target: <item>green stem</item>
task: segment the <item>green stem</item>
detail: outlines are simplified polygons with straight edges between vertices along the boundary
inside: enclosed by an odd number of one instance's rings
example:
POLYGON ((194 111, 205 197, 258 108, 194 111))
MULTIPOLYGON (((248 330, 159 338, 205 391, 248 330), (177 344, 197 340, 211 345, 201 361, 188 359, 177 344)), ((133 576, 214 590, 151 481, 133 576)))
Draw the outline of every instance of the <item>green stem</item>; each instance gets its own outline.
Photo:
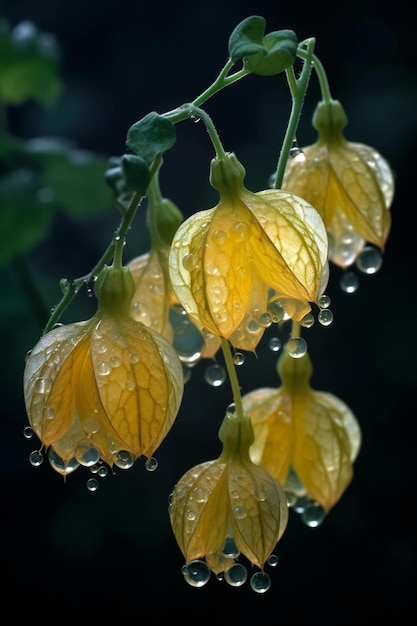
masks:
POLYGON ((303 105, 312 69, 313 52, 316 40, 312 38, 303 43, 308 46, 306 51, 302 50, 304 62, 299 78, 295 78, 293 66, 286 70, 287 81, 292 95, 292 106, 290 116, 277 166, 275 180, 273 186, 276 189, 281 188, 286 165, 295 136, 301 115, 303 105))
POLYGON ((232 391, 233 398, 235 406, 235 414, 237 418, 242 419, 244 418, 244 413, 241 394, 240 387, 237 376, 235 365, 233 359, 229 342, 225 339, 221 337, 221 345, 227 371, 232 391))
POLYGON ((204 123, 213 145, 216 153, 216 156, 220 158, 226 158, 226 153, 218 135, 217 131, 213 122, 209 115, 203 110, 191 104, 190 107, 193 114, 203 120, 204 123))
POLYGON ((301 327, 300 322, 293 320, 292 319, 291 328, 291 337, 300 337, 301 335, 301 327))
MULTIPOLYGON (((320 89, 323 101, 329 103, 333 100, 331 94, 327 77, 324 67, 316 55, 312 54, 312 59, 313 67, 315 71, 319 81, 320 89)), ((304 59, 306 58, 306 51, 300 48, 299 48, 297 52, 298 56, 304 59)))

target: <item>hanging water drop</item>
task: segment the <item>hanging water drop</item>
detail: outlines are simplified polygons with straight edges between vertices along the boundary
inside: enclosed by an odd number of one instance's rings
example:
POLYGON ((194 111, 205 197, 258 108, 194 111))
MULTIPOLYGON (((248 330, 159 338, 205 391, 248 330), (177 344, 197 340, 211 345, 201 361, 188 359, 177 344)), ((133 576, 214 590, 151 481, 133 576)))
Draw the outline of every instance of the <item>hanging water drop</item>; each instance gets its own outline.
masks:
POLYGON ((246 582, 247 578, 247 569, 243 565, 239 563, 235 563, 234 565, 227 569, 224 573, 224 580, 231 586, 236 587, 240 587, 246 582))
POLYGON ((71 458, 69 461, 65 461, 61 456, 56 453, 52 446, 49 447, 47 455, 49 463, 54 470, 64 476, 68 475, 74 471, 79 468, 80 464, 75 457, 71 458))
POLYGON ((356 292, 359 287, 359 280, 355 273, 351 271, 346 271, 341 277, 339 283, 340 288, 346 293, 350 294, 356 292))
POLYGON ((325 511, 323 507, 319 503, 315 502, 310 502, 305 508, 301 515, 302 521, 308 526, 312 528, 316 527, 322 524, 325 518, 325 511))
POLYGON ((240 352, 236 352, 234 355, 233 360, 235 365, 240 366, 244 364, 245 360, 245 356, 244 354, 240 352))
POLYGON ((210 578, 211 572, 204 560, 196 559, 189 562, 182 567, 182 572, 187 583, 194 587, 201 587, 207 584, 210 578))
POLYGON ((304 356, 307 352, 307 344, 305 340, 301 337, 291 337, 287 343, 286 347, 289 355, 294 358, 300 358, 304 356))
POLYGON ((206 368, 204 376, 207 383, 212 386, 215 387, 221 386, 226 380, 226 372, 223 366, 216 364, 212 364, 206 368))
POLYGON ((358 256, 356 260, 356 267, 362 272, 366 274, 373 274, 379 271, 382 265, 383 258, 381 252, 376 248, 372 246, 366 246, 361 252, 358 256))
POLYGON ((229 536, 227 536, 225 542, 222 553, 226 556, 232 558, 237 558, 239 555, 239 550, 237 547, 233 537, 229 536))
POLYGON ((134 465, 135 459, 134 455, 130 452, 125 450, 118 450, 114 455, 113 460, 114 464, 121 469, 130 469, 134 465))
POLYGON ((32 428, 30 426, 26 426, 23 431, 23 435, 26 439, 30 439, 34 436, 34 432, 32 428))
POLYGON ((331 300, 330 297, 324 294, 319 297, 318 302, 319 307, 323 309, 327 309, 330 305, 331 304, 331 300))
POLYGON ((99 485, 98 481, 94 478, 89 478, 86 483, 86 485, 87 489, 91 492, 95 492, 98 489, 99 485))
POLYGON ((147 471, 152 472, 156 470, 158 466, 158 462, 156 458, 152 457, 149 457, 145 462, 145 468, 147 471))
POLYGON ((271 337, 269 340, 268 345, 269 349, 273 352, 277 352, 280 350, 281 346, 281 341, 279 337, 271 337))
POLYGON ((314 324, 315 320, 313 314, 311 313, 309 313, 305 315, 300 322, 300 325, 305 328, 311 328, 314 324))
POLYGON ((42 454, 40 451, 36 450, 31 452, 29 456, 29 463, 35 467, 39 467, 42 464, 44 459, 42 454))
POLYGON ((319 322, 322 326, 329 326, 333 321, 333 313, 328 309, 321 309, 319 313, 317 318, 319 322))
POLYGON ((250 585, 253 591, 257 593, 264 593, 269 590, 271 585, 271 581, 270 577, 267 573, 263 572, 257 572, 253 574, 250 580, 250 585))
POLYGON ((276 567, 278 564, 279 560, 277 555, 273 554, 272 554, 268 557, 267 562, 267 564, 272 567, 276 567))

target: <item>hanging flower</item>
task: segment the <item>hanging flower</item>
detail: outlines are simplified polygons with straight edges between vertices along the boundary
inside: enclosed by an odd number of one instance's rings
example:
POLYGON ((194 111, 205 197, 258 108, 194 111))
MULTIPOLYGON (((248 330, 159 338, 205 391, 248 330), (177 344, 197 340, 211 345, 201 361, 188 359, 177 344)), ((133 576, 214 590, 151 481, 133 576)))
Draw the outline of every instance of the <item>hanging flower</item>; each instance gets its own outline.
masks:
POLYGON ((267 326, 273 321, 292 318, 299 321, 311 308, 309 302, 316 302, 327 276, 327 237, 322 220, 310 204, 288 192, 279 190, 267 190, 256 193, 249 192, 243 185, 245 170, 233 153, 212 161, 211 183, 219 191, 220 201, 214 208, 195 213, 180 226, 173 239, 169 260, 171 282, 179 301, 193 321, 213 334, 228 339, 235 348, 254 350, 267 326), (277 319, 277 311, 282 311, 282 317, 277 319))
POLYGON ((224 447, 218 459, 200 464, 186 472, 176 485, 171 498, 169 513, 172 528, 179 546, 186 560, 185 575, 190 584, 196 584, 195 575, 200 576, 202 569, 208 574, 210 570, 217 574, 224 572, 226 580, 232 584, 242 584, 246 578, 246 569, 235 561, 239 554, 245 555, 253 565, 263 569, 264 565, 286 528, 288 513, 286 496, 279 484, 261 467, 253 463, 249 457, 249 447, 253 441, 253 432, 250 420, 246 417, 240 418, 228 412, 218 433, 224 447))
POLYGON ((243 405, 253 424, 255 439, 250 451, 252 460, 260 464, 288 490, 292 492, 294 475, 300 480, 303 489, 295 488, 298 495, 304 494, 319 504, 327 511, 338 501, 351 481, 353 473, 353 464, 359 452, 361 441, 360 429, 355 417, 347 405, 333 394, 313 390, 308 382, 313 370, 308 354, 296 359, 292 357, 285 351, 280 357, 278 369, 282 384, 278 389, 266 388, 257 389, 243 396, 243 405))
POLYGON ((342 268, 353 264, 367 241, 383 251, 390 231, 391 223, 390 209, 394 193, 394 179, 392 171, 386 160, 373 148, 360 143, 351 142, 346 140, 343 132, 348 120, 339 101, 331 100, 329 102, 321 101, 317 106, 313 119, 313 124, 318 132, 318 140, 312 145, 304 148, 288 160, 282 187, 302 197, 314 206, 322 217, 329 235, 330 260, 342 268))
POLYGON ((134 287, 129 269, 104 268, 96 284, 98 311, 90 320, 56 327, 41 338, 27 358, 24 374, 24 396, 30 424, 48 452, 51 465, 64 475, 81 465, 91 465, 101 459, 111 466, 128 467, 141 455, 151 457, 170 429, 178 412, 182 397, 183 383, 182 366, 172 345, 154 330, 129 318, 129 309, 134 287))

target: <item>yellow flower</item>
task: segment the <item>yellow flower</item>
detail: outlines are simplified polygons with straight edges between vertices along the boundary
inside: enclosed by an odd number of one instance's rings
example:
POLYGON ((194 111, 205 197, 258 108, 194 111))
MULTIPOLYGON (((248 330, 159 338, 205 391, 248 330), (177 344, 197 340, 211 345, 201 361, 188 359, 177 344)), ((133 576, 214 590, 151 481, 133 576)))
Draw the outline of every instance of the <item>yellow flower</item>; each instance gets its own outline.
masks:
POLYGON ((306 147, 294 158, 290 158, 287 164, 282 187, 302 197, 314 206, 322 217, 329 235, 330 260, 342 268, 353 264, 367 241, 383 250, 390 230, 391 222, 390 208, 394 193, 394 178, 389 163, 374 149, 364 144, 347 141, 343 132, 348 120, 339 101, 332 100, 329 102, 320 101, 313 117, 313 124, 318 132, 318 140, 313 145, 306 147))
POLYGON ((193 321, 213 334, 228 339, 235 348, 254 350, 264 331, 274 318, 277 310, 282 309, 284 317, 299 320, 311 309, 309 302, 316 302, 327 270, 327 238, 323 222, 315 209, 302 199, 282 190, 267 190, 256 193, 249 192, 243 185, 245 170, 233 153, 212 161, 211 183, 219 191, 220 201, 214 208, 195 213, 180 226, 174 237, 169 258, 171 283, 179 301, 193 321))
POLYGON ((178 412, 182 397, 183 383, 182 366, 172 345, 154 330, 129 318, 129 309, 134 287, 132 278, 128 269, 105 268, 97 280, 98 310, 90 320, 56 327, 41 338, 27 358, 24 374, 24 396, 30 424, 47 451, 53 468, 64 475, 77 468, 79 464, 89 466, 101 459, 111 466, 130 467, 139 455, 151 457, 170 429, 178 412))
POLYGON ((218 434, 224 446, 219 459, 200 464, 186 472, 176 485, 172 495, 169 510, 171 525, 178 544, 186 560, 185 576, 188 582, 195 585, 201 584, 201 571, 206 567, 206 583, 210 570, 217 574, 225 571, 225 579, 231 584, 242 585, 246 578, 246 569, 234 562, 240 553, 246 556, 252 564, 262 569, 285 530, 288 517, 287 500, 282 488, 263 468, 252 463, 249 457, 249 447, 253 441, 253 432, 250 420, 246 417, 241 419, 227 412, 218 434), (206 563, 200 562, 205 557, 206 563))
POLYGON ((292 481, 293 470, 301 483, 307 496, 317 502, 327 511, 339 500, 352 478, 353 470, 352 465, 359 451, 361 440, 361 433, 355 417, 347 405, 333 394, 313 390, 308 382, 313 371, 309 355, 296 359, 284 351, 280 358, 278 368, 282 383, 279 389, 263 388, 250 392, 243 397, 243 405, 253 424, 255 439, 250 451, 252 461, 259 463, 289 491, 293 488, 287 481, 292 481))

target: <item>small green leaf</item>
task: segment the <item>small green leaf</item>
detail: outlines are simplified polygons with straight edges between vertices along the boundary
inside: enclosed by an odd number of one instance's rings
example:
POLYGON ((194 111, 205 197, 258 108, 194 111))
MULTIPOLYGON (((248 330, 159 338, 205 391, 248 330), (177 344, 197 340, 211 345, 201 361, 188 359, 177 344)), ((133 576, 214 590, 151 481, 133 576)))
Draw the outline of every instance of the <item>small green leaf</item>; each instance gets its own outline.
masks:
POLYGON ((0 178, 0 265, 7 264, 18 254, 29 250, 47 236, 53 213, 49 198, 40 192, 38 178, 35 173, 27 169, 22 168, 11 172, 0 178))
POLYGON ((0 99, 9 104, 19 105, 30 99, 34 99, 45 105, 51 104, 62 91, 63 84, 58 75, 59 52, 57 43, 54 36, 48 33, 40 33, 34 24, 28 21, 19 22, 11 32, 8 22, 3 20, 0 25, 0 99))
POLYGON ((254 74, 267 76, 277 74, 285 70, 295 62, 298 43, 296 34, 291 30, 272 31, 263 38, 264 51, 254 55, 246 56, 244 60, 245 68, 250 70, 254 74))
POLYGON ((127 136, 126 145, 136 154, 141 157, 150 165, 158 154, 162 154, 176 143, 176 131, 174 125, 167 119, 155 112, 151 112, 129 128, 127 136))
POLYGON ((260 54, 265 54, 263 39, 266 25, 266 21, 263 17, 257 16, 250 16, 238 24, 238 25, 233 31, 229 39, 228 47, 230 59, 235 63, 242 58, 259 53, 260 54))
POLYGON ((145 197, 150 180, 150 173, 148 165, 142 157, 134 155, 123 155, 121 161, 122 169, 127 189, 132 191, 139 192, 145 197))

